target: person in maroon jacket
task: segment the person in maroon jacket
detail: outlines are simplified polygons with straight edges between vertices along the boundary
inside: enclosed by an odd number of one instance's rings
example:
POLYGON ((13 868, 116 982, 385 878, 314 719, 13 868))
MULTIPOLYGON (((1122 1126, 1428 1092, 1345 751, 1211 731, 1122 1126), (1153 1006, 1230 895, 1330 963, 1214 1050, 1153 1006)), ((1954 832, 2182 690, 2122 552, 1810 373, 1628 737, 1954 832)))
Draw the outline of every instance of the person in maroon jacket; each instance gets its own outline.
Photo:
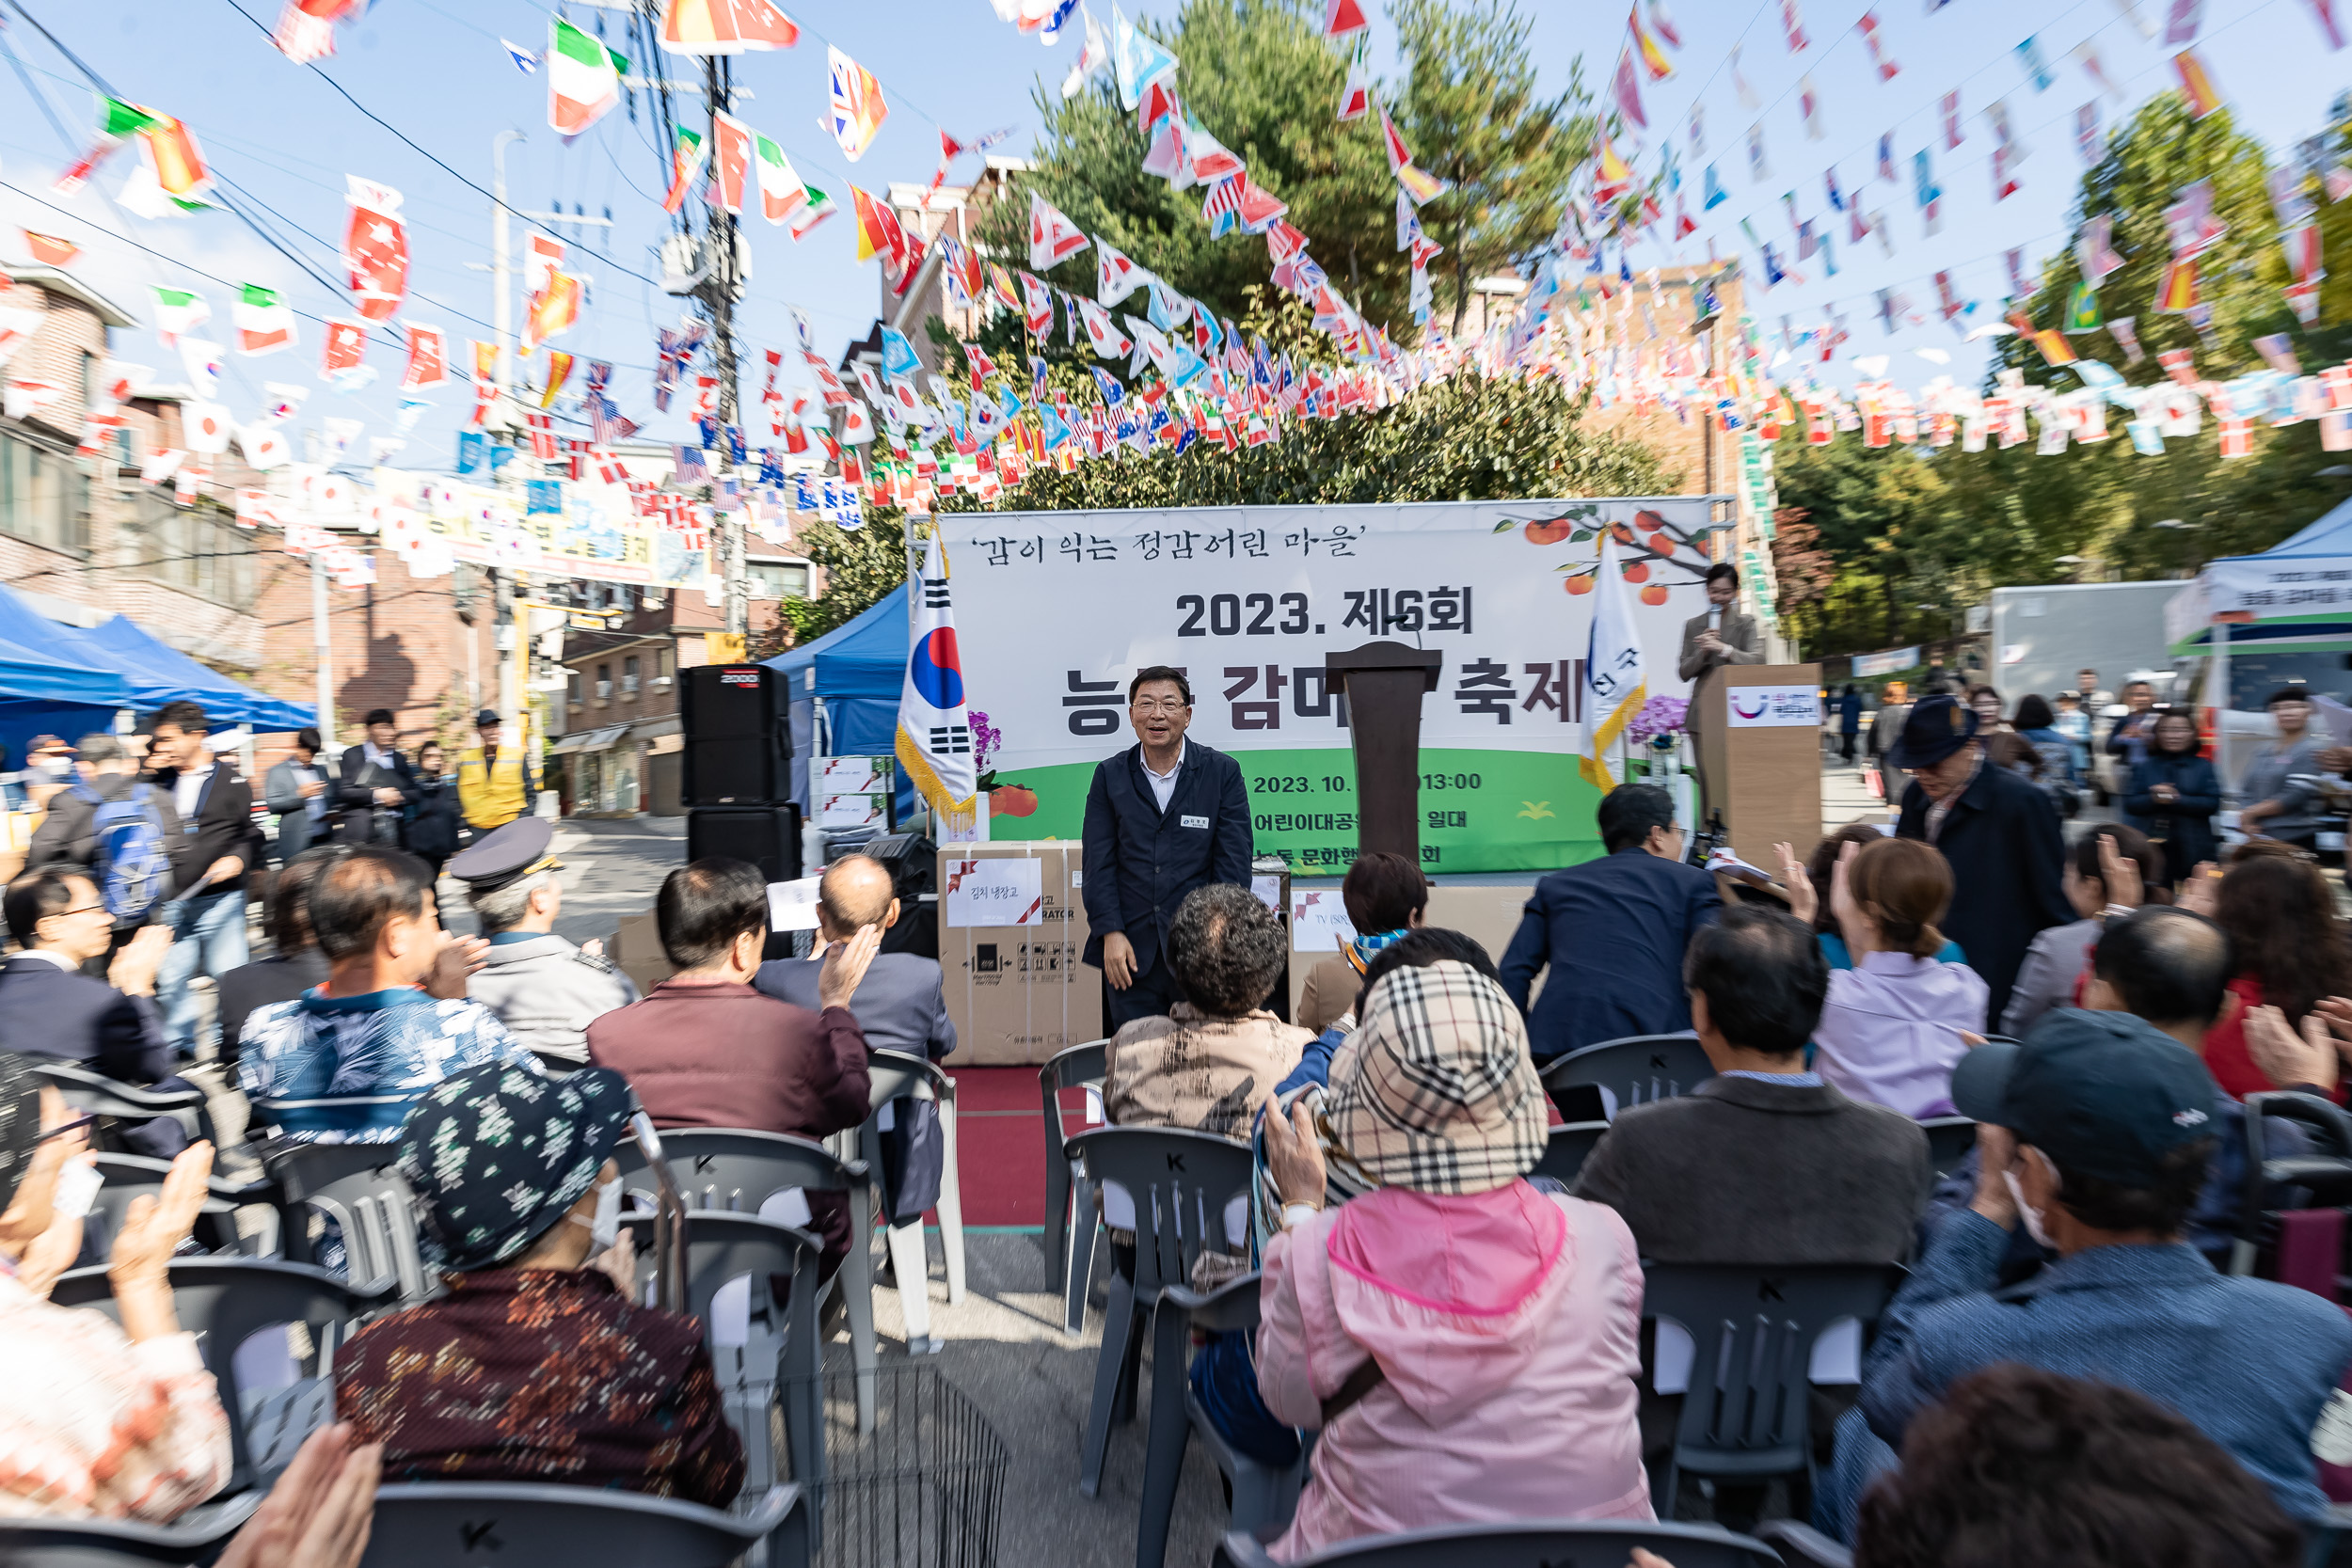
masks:
MULTIPOLYGON (((768 928, 767 885, 759 869, 744 862, 716 857, 698 860, 669 874, 659 892, 656 916, 663 950, 678 971, 641 1001, 601 1015, 585 1028, 590 1063, 622 1072, 659 1128, 722 1128, 790 1133, 818 1139, 860 1125, 868 1115, 870 1091, 866 1038, 848 1005, 879 948, 881 927, 864 926, 823 970, 817 1012, 785 1003, 754 989, 768 928)), ((824 1239, 823 1273, 830 1276, 852 1243, 847 1194, 808 1193, 812 1227, 824 1239)))

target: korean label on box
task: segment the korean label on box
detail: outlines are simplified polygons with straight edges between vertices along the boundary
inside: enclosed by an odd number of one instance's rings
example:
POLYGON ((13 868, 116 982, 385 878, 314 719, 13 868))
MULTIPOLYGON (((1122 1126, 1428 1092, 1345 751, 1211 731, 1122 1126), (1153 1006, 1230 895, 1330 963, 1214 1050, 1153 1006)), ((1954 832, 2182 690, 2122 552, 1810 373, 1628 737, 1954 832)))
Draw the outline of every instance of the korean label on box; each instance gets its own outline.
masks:
POLYGON ((1305 952, 1338 952, 1342 942, 1354 940, 1357 934, 1345 911, 1341 893, 1336 889, 1325 891, 1293 891, 1292 945, 1294 950, 1305 952))
POLYGON ((944 891, 946 923, 951 927, 995 927, 1043 925, 1041 863, 1034 858, 1005 858, 946 862, 947 877, 944 891))

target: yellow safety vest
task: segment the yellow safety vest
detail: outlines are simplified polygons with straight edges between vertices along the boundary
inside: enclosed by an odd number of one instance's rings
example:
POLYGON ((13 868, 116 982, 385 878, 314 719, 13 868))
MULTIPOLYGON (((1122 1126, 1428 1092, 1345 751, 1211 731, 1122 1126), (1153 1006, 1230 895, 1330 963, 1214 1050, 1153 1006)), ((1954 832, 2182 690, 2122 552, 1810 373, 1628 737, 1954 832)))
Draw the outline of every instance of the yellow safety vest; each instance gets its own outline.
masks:
POLYGON ((457 773, 460 806, 468 824, 484 832, 514 821, 526 810, 524 771, 528 762, 521 748, 501 748, 494 766, 485 764, 482 749, 476 746, 462 752, 457 773))

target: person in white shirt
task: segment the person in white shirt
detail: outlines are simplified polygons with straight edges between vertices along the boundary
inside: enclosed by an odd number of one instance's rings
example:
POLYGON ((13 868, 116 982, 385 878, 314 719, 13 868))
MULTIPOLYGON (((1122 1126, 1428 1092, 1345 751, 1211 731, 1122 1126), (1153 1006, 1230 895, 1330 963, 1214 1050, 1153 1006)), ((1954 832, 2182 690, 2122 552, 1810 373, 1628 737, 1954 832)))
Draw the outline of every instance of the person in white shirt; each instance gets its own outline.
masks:
POLYGON ((213 751, 208 716, 196 703, 172 702, 158 711, 151 730, 157 784, 171 790, 180 829, 171 850, 172 890, 157 919, 174 935, 156 979, 168 1040, 183 1060, 199 1054, 199 1026, 213 1031, 191 983, 199 972, 215 978, 249 961, 246 925, 246 874, 261 860, 262 837, 252 822, 250 784, 237 775, 232 760, 213 751))

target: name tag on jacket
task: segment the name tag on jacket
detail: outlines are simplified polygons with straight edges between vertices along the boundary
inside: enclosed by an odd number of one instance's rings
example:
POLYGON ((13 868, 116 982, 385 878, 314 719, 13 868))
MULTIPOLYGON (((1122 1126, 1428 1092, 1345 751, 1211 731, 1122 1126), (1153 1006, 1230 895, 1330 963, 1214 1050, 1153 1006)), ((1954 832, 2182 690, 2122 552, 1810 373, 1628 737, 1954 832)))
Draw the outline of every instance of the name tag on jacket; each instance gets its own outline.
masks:
POLYGON ((1209 817, 1204 816, 1185 815, 1180 817, 1180 827, 1187 829, 1208 830, 1211 826, 1209 817))

